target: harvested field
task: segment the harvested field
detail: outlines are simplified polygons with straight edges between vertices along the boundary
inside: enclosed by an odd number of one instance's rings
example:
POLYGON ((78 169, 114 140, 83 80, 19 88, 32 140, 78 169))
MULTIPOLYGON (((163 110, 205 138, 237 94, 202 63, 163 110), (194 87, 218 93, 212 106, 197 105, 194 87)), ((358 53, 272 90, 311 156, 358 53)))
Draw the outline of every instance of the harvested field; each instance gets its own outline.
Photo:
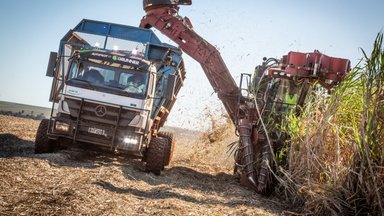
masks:
POLYGON ((177 143, 172 164, 159 176, 144 172, 141 162, 124 158, 120 156, 107 155, 79 150, 64 150, 57 153, 34 155, 34 138, 39 122, 34 120, 0 115, 0 215, 77 215, 81 214, 92 215, 274 215, 281 214, 283 207, 276 198, 265 198, 240 186, 235 178, 231 175, 233 159, 225 154, 226 145, 232 141, 234 137, 229 136, 218 143, 206 143, 196 134, 176 134, 177 143))

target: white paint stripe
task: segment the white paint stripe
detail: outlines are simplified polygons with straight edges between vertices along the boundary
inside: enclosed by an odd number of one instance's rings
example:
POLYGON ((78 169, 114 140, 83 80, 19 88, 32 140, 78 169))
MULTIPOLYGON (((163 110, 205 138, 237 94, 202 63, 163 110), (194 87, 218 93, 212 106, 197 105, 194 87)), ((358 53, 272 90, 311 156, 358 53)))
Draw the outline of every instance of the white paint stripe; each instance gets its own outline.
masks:
POLYGON ((70 86, 66 86, 64 92, 67 95, 98 101, 99 101, 120 106, 120 105, 139 109, 144 109, 145 101, 145 100, 133 98, 117 95, 86 89, 70 86))

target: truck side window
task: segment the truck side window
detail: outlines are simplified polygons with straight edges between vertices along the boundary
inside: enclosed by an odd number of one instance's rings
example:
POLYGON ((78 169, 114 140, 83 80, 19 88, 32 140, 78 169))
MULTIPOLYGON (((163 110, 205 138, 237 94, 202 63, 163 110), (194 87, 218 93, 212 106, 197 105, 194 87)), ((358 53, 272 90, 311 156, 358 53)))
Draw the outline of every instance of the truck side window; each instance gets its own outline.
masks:
POLYGON ((68 80, 77 77, 78 68, 78 64, 77 62, 73 62, 71 65, 71 67, 70 71, 68 75, 68 80))
POLYGON ((78 78, 82 79, 84 72, 84 66, 83 64, 76 61, 71 64, 71 67, 69 72, 68 77, 67 79, 69 80, 74 78, 78 78))

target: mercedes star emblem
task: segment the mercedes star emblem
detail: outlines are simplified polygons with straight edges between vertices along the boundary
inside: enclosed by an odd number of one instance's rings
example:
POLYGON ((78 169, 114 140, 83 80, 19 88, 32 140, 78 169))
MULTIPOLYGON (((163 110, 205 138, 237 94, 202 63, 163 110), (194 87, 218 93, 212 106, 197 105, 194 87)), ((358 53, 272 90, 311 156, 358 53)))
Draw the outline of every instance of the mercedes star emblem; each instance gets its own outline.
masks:
POLYGON ((98 105, 95 110, 95 112, 96 116, 101 117, 105 116, 107 111, 106 107, 102 105, 98 105))

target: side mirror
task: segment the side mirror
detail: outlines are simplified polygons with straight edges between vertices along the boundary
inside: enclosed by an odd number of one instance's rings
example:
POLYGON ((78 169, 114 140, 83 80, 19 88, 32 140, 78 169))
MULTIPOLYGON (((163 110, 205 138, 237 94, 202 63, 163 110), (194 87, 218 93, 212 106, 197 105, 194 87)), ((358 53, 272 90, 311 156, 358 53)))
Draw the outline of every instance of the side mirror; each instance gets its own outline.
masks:
POLYGON ((176 75, 169 75, 167 78, 167 83, 164 89, 163 93, 163 97, 168 100, 172 100, 174 95, 174 91, 176 82, 176 77, 177 79, 176 75))
POLYGON ((51 52, 50 55, 48 64, 46 74, 46 76, 50 77, 54 77, 56 66, 57 56, 57 52, 51 52))

